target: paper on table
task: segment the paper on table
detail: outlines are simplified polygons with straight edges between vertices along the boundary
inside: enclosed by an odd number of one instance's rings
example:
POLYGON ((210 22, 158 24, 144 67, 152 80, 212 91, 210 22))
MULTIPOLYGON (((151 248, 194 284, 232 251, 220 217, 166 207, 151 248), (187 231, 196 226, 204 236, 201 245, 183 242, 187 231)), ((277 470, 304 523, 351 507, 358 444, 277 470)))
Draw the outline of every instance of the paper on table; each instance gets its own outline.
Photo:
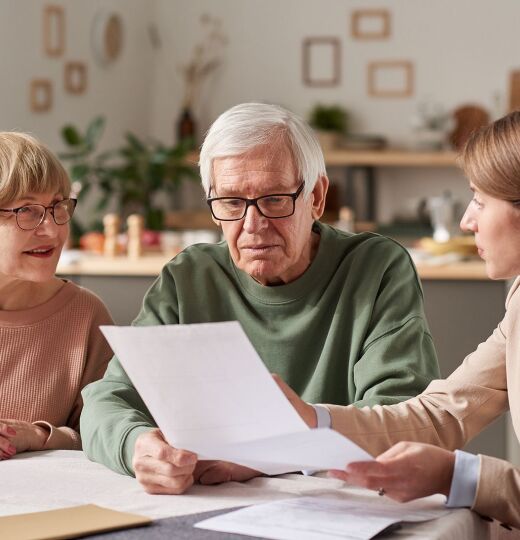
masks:
POLYGON ((348 461, 373 459, 366 452, 339 434, 326 429, 310 430, 287 400, 260 359, 238 322, 128 327, 102 326, 102 330, 120 361, 169 443, 176 447, 194 451, 203 459, 219 459, 231 461, 255 468, 268 474, 275 474, 308 468, 316 469, 343 468, 348 461))
POLYGON ((318 540, 343 538, 357 540, 368 540, 394 524, 406 521, 425 521, 440 517, 449 512, 444 508, 426 501, 418 501, 404 505, 385 501, 371 500, 369 506, 366 502, 324 497, 301 497, 253 506, 211 518, 195 524, 197 528, 283 540, 318 540))
POLYGON ((150 518, 129 513, 116 511, 91 504, 53 510, 0 517, 0 524, 1 538, 12 540, 56 540, 82 537, 86 535, 146 525, 152 522, 150 518))

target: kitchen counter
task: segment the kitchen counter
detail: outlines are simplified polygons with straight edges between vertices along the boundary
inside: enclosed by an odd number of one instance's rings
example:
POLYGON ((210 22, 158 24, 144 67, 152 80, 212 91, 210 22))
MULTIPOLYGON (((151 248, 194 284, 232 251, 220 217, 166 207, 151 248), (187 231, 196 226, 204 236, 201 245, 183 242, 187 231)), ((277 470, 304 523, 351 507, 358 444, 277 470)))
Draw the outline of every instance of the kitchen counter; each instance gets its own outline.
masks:
MULTIPOLYGON (((82 276, 118 276, 153 277, 158 275, 164 265, 172 258, 173 254, 167 254, 160 252, 145 255, 138 259, 130 259, 125 256, 109 257, 81 252, 70 259, 68 263, 66 259, 59 262, 57 271, 58 275, 82 276)), ((488 280, 485 270, 485 264, 478 260, 474 260, 438 265, 431 265, 423 263, 416 264, 419 275, 422 280, 488 280)))

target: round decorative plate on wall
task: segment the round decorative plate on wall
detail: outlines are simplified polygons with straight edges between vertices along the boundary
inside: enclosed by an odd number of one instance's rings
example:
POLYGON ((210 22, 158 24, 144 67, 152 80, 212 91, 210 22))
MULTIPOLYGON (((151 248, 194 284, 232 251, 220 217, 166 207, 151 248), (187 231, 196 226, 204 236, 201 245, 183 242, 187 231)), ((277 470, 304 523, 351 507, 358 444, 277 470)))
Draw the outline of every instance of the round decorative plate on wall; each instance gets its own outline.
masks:
POLYGON ((99 64, 105 66, 115 61, 119 56, 121 52, 123 44, 123 24, 120 15, 113 12, 102 11, 95 15, 92 25, 91 39, 94 56, 99 64))

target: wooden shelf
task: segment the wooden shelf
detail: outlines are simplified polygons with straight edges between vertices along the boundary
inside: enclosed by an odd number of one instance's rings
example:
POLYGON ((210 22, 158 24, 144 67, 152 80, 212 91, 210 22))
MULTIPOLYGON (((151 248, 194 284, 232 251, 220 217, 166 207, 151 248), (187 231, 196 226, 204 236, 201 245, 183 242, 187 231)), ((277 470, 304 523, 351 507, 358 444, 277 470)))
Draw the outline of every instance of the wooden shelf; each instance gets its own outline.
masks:
MULTIPOLYGON (((398 149, 358 151, 359 150, 343 150, 339 149, 335 150, 324 151, 325 162, 327 166, 384 166, 407 167, 453 167, 457 166, 456 160, 458 155, 455 151, 431 151, 429 152, 398 149)), ((199 156, 197 152, 191 152, 186 158, 187 163, 197 166, 199 156)))
POLYGON ((453 167, 457 166, 457 153, 452 151, 427 152, 400 150, 365 151, 343 150, 333 150, 324 152, 326 166, 378 166, 401 167, 453 167))

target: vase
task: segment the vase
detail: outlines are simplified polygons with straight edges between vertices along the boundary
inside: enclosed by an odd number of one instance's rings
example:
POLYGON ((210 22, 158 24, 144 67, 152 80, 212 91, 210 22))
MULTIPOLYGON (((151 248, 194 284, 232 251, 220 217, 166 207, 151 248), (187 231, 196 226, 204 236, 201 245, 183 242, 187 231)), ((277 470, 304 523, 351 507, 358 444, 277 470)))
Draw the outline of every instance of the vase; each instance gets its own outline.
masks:
POLYGON ((177 121, 176 130, 177 139, 178 143, 184 143, 188 148, 192 150, 196 148, 196 123, 189 107, 184 107, 177 121))

